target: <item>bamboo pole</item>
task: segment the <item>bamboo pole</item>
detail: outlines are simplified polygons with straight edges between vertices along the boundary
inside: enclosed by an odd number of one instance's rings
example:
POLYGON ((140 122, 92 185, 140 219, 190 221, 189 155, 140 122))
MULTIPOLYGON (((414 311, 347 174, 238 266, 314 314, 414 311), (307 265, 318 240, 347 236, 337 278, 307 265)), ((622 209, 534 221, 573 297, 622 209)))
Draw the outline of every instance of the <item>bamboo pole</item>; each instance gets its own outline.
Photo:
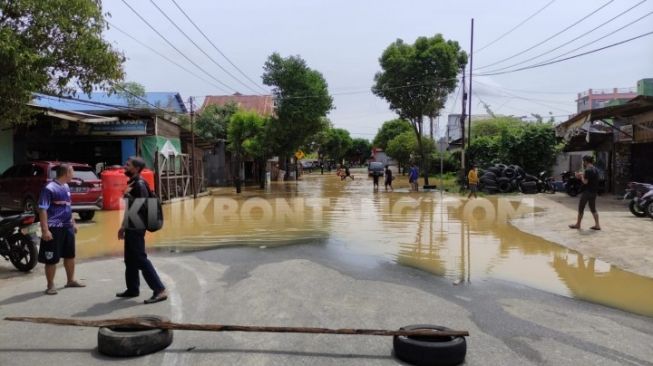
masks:
POLYGON ((166 321, 151 321, 140 318, 128 318, 97 320, 33 317, 6 317, 4 320, 66 326, 93 327, 129 327, 147 329, 160 329, 206 331, 221 332, 227 331, 250 332, 289 333, 328 334, 353 335, 398 336, 433 336, 452 337, 469 336, 468 331, 411 330, 413 331, 401 330, 359 329, 339 329, 295 327, 253 326, 231 325, 206 324, 177 323, 166 321))

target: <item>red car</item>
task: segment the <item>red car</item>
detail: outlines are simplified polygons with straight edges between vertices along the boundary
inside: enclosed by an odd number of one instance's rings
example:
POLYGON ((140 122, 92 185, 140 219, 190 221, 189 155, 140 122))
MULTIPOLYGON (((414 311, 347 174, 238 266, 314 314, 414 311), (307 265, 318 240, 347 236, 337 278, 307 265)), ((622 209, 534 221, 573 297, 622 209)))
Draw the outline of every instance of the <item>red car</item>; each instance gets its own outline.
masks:
MULTIPOLYGON (((33 162, 15 165, 6 170, 0 177, 0 209, 34 211, 37 207, 39 196, 45 184, 56 177, 55 168, 65 162, 50 161, 33 161, 33 162)), ((77 212, 83 221, 91 220, 97 210, 101 210, 103 202, 101 181, 95 173, 91 166, 84 164, 66 162, 74 167, 74 178, 69 184, 71 192, 73 212, 77 212)))

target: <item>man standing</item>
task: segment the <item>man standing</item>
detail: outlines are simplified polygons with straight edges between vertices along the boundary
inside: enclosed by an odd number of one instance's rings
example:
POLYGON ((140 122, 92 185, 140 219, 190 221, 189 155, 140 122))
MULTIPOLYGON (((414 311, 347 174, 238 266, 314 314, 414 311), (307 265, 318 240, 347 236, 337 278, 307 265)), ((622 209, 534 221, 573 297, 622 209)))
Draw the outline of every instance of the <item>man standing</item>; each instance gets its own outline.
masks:
POLYGON ((577 221, 575 225, 569 225, 570 228, 575 229, 580 229, 585 207, 589 202, 589 207, 595 221, 595 225, 590 228, 593 230, 601 230, 598 213, 596 209, 596 199, 598 194, 599 178, 598 170, 593 165, 594 161, 593 156, 586 155, 582 157, 583 162, 583 166, 585 169, 584 173, 576 173, 576 177, 582 181, 584 185, 584 189, 579 202, 577 221))
POLYGON ((390 187, 390 191, 393 191, 392 182, 393 178, 393 174, 391 170, 389 165, 386 165, 385 170, 385 179, 384 183, 386 192, 388 189, 388 187, 390 187))
POLYGON ((119 230, 118 235, 119 240, 124 240, 124 252, 126 291, 116 294, 117 297, 138 297, 140 284, 139 271, 141 271, 146 282, 153 292, 152 297, 144 301, 146 305, 167 300, 167 292, 154 267, 148 258, 145 249, 145 224, 147 220, 147 204, 146 200, 149 196, 149 189, 147 184, 140 175, 145 166, 144 160, 139 157, 131 157, 124 166, 126 176, 130 177, 125 194, 127 201, 126 211, 122 226, 119 230), (134 207, 139 208, 135 220, 129 219, 134 207))
POLYGON ((412 163, 411 166, 409 174, 409 182, 411 185, 411 189, 414 191, 418 191, 418 187, 419 171, 415 163, 412 163))
POLYGON ((478 178, 478 174, 476 165, 472 165, 470 170, 468 174, 468 183, 470 191, 469 195, 468 196, 468 200, 473 195, 475 199, 476 197, 477 199, 477 193, 476 195, 479 180, 478 178))
POLYGON ((55 168, 56 178, 45 186, 41 192, 38 205, 42 235, 38 258, 39 262, 44 263, 47 286, 45 293, 50 296, 58 293, 54 283, 56 268, 60 258, 64 258, 64 266, 67 278, 66 288, 73 288, 86 287, 75 279, 75 235, 77 231, 71 207, 71 193, 67 183, 72 180, 74 172, 72 166, 65 163, 55 168))

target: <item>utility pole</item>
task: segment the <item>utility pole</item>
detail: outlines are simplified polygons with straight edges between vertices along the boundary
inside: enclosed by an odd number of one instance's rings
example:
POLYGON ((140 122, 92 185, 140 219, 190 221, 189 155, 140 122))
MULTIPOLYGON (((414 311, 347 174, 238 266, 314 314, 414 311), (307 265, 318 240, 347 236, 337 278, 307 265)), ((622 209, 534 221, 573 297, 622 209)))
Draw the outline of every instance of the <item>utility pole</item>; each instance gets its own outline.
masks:
POLYGON ((467 145, 469 149, 471 142, 471 134, 472 112, 472 89, 473 67, 474 41, 474 17, 471 20, 471 34, 470 57, 470 65, 469 88, 469 104, 468 109, 469 117, 468 134, 467 145))
POLYGON ((193 98, 192 95, 189 99, 190 103, 190 116, 191 138, 191 156, 192 182, 192 186, 193 196, 196 200, 197 196, 196 177, 195 147, 195 143, 194 122, 194 111, 193 98))
POLYGON ((460 119, 461 130, 462 134, 461 139, 462 139, 461 148, 462 148, 461 153, 461 162, 462 174, 464 177, 465 171, 465 122, 467 117, 466 114, 467 97, 465 77, 466 72, 464 67, 462 73, 462 89, 463 87, 462 96, 462 111, 460 119))

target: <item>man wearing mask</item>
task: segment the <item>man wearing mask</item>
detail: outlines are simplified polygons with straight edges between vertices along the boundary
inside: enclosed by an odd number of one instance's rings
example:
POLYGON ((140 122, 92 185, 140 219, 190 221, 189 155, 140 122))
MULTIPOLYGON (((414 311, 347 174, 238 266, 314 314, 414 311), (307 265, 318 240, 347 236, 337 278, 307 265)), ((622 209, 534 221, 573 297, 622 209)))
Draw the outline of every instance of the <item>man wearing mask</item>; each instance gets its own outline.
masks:
POLYGON ((124 253, 126 290, 115 295, 122 298, 138 297, 140 284, 139 271, 143 274, 144 279, 153 292, 152 297, 144 301, 146 305, 167 300, 167 292, 154 267, 148 258, 145 249, 145 225, 147 221, 146 200, 149 196, 149 188, 146 182, 142 179, 140 174, 145 167, 145 161, 139 157, 131 157, 124 166, 125 174, 129 177, 128 186, 125 192, 127 203, 126 211, 122 226, 118 233, 118 238, 124 241, 124 253), (135 204, 142 205, 138 212, 138 217, 133 220, 129 217, 135 204))
POLYGON ((592 156, 587 155, 583 157, 583 166, 585 169, 583 173, 576 173, 576 177, 582 181, 584 185, 584 189, 579 202, 578 215, 576 224, 569 225, 570 228, 575 229, 580 229, 585 207, 589 202, 589 207, 595 221, 595 225, 590 228, 593 230, 601 230, 599 223, 599 216, 596 207, 596 199, 598 194, 599 178, 599 171, 593 166, 594 160, 592 156))
POLYGON ((54 283, 56 268, 60 258, 64 258, 64 266, 67 277, 66 288, 86 286, 75 280, 75 235, 77 231, 71 207, 71 195, 68 183, 73 179, 73 167, 65 163, 55 168, 56 177, 43 188, 38 203, 38 212, 41 225, 42 235, 38 258, 39 262, 44 263, 47 286, 45 293, 50 296, 58 293, 54 283))

